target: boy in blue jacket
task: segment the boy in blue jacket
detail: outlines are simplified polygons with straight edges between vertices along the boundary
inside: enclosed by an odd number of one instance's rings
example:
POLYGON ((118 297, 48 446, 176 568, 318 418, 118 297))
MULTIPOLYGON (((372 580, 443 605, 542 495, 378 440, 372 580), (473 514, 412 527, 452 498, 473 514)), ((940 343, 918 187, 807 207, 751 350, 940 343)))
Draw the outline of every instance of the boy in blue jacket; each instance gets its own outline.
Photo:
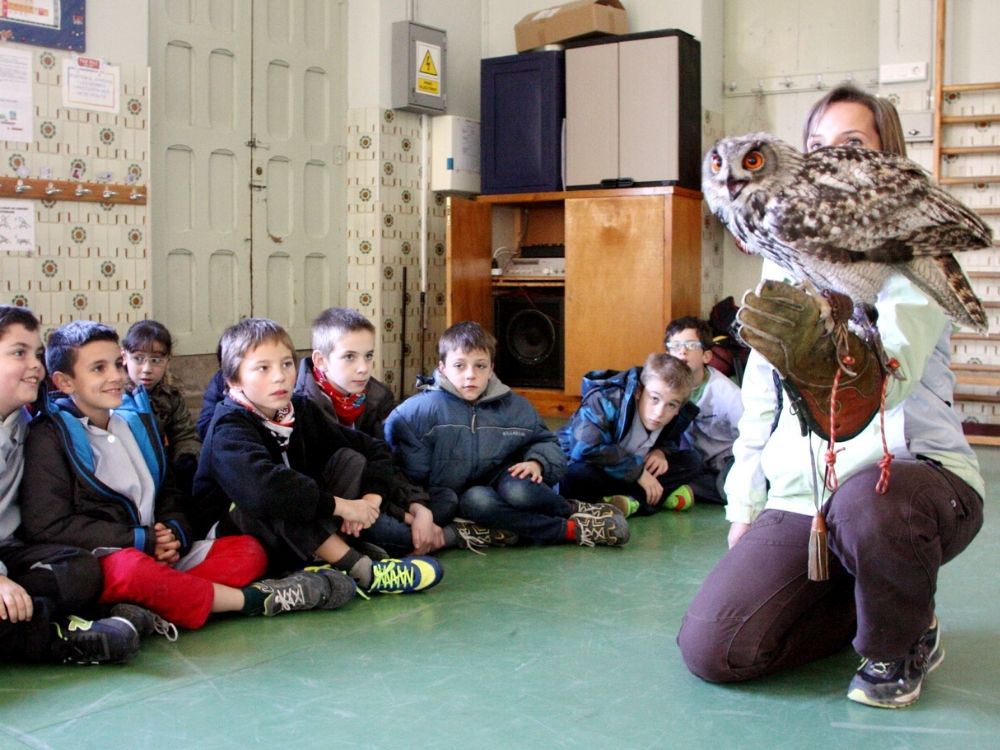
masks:
POLYGON ((541 543, 574 542, 585 546, 626 544, 630 532, 623 516, 610 506, 601 507, 566 499, 552 488, 565 472, 565 458, 553 433, 549 431, 532 405, 500 382, 493 372, 496 340, 477 323, 465 320, 444 331, 439 343, 439 363, 433 383, 395 409, 385 423, 386 437, 409 479, 427 487, 432 496, 451 499, 452 517, 458 515, 489 528, 511 531, 523 539, 541 543))
POLYGON ((702 472, 701 461, 696 451, 680 449, 679 444, 684 431, 698 413, 698 408, 688 401, 693 385, 692 373, 685 363, 665 353, 649 355, 644 366, 620 372, 612 370, 593 371, 584 376, 581 405, 559 433, 560 443, 570 461, 566 476, 560 486, 562 492, 591 500, 613 503, 627 513, 651 514, 662 507, 684 511, 693 503, 693 494, 688 484, 702 472))

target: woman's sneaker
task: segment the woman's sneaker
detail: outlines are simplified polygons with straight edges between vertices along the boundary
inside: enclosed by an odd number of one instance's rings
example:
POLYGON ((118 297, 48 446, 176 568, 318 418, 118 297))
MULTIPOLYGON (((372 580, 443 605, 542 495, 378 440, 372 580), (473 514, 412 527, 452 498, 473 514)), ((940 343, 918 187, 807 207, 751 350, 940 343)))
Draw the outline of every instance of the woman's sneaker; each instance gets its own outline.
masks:
POLYGON ((944 651, 941 646, 938 623, 936 615, 932 624, 904 658, 895 661, 881 662, 865 658, 861 664, 850 684, 847 697, 851 700, 870 706, 884 708, 899 708, 911 705, 917 701, 921 692, 923 678, 943 661, 944 651))
POLYGON ((443 569, 436 559, 426 556, 411 556, 400 559, 390 559, 374 562, 372 567, 373 579, 372 585, 368 588, 367 593, 397 594, 424 591, 438 584, 443 576, 443 569))
POLYGON ((164 636, 168 641, 175 642, 178 638, 178 631, 175 625, 149 610, 136 604, 128 603, 119 603, 112 607, 110 613, 112 617, 123 619, 132 624, 140 636, 144 637, 155 633, 164 636))
POLYGON ((611 546, 621 546, 628 542, 630 535, 628 524, 624 516, 617 513, 600 518, 592 515, 582 513, 571 516, 571 520, 576 524, 575 538, 579 545, 592 547, 596 545, 611 546))
POLYGON ((72 615, 65 623, 52 623, 55 634, 51 644, 52 655, 59 662, 77 664, 123 663, 129 660, 140 650, 140 638, 136 629, 128 620, 112 617, 91 621, 72 615))

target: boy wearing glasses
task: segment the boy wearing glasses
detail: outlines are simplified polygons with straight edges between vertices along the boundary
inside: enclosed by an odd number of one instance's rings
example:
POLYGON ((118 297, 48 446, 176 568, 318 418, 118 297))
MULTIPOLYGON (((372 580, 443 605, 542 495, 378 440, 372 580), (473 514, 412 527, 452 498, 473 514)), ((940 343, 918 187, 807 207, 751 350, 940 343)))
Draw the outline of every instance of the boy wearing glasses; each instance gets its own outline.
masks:
POLYGON ((684 432, 682 446, 698 451, 703 462, 703 473, 692 482, 697 498, 711 502, 725 504, 724 482, 734 461, 732 447, 738 435, 738 425, 743 413, 741 391, 735 383, 710 365, 712 358, 712 335, 708 322, 691 316, 685 316, 672 321, 666 328, 664 343, 666 351, 687 364, 694 376, 694 385, 690 400, 699 408, 699 413, 684 432))
POLYGON ((122 353, 130 382, 126 386, 130 392, 140 385, 147 391, 163 438, 177 488, 187 496, 191 495, 192 482, 197 466, 202 444, 181 390, 170 382, 167 372, 172 349, 172 337, 167 328, 155 320, 144 320, 132 324, 122 342, 122 353))

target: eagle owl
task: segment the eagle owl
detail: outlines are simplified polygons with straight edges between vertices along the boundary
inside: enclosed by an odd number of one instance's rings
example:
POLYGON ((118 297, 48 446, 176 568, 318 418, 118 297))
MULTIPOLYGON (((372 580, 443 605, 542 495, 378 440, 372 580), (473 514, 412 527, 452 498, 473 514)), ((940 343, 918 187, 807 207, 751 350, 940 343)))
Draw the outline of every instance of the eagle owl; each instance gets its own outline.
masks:
POLYGON ((746 252, 766 257, 789 271, 796 280, 848 295, 856 304, 873 305, 886 278, 895 270, 903 274, 937 302, 954 321, 985 332, 988 323, 984 311, 953 253, 992 246, 991 231, 976 214, 932 183, 919 165, 898 155, 848 146, 825 147, 805 155, 770 134, 759 133, 722 139, 707 153, 704 163, 702 187, 707 204, 746 252))

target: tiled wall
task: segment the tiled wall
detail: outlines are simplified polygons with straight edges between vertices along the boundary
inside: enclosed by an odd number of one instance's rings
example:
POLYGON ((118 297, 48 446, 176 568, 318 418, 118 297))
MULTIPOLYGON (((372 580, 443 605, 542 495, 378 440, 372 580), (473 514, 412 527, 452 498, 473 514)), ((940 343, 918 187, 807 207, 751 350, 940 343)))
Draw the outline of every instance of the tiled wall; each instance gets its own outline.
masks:
POLYGON ((419 206, 421 133, 419 114, 367 107, 348 111, 347 282, 346 304, 363 312, 378 328, 376 376, 392 388, 397 396, 413 394, 416 373, 431 373, 436 363, 436 341, 444 328, 445 310, 445 197, 432 193, 428 205, 426 328, 422 328, 420 297, 420 225, 419 206))
MULTIPOLYGON (((108 323, 122 332, 134 321, 148 317, 150 298, 149 236, 146 206, 139 206, 35 200, 36 244, 32 252, 24 254, 0 254, 0 302, 30 307, 43 323, 43 334, 71 319, 92 319, 108 323)), ((101 173, 110 172, 114 183, 126 183, 130 176, 135 183, 143 186, 148 180, 148 108, 146 67, 121 65, 122 112, 114 115, 61 107, 61 68, 65 53, 44 49, 33 52, 34 139, 28 143, 0 141, 0 173, 14 177, 22 167, 30 178, 39 178, 47 168, 52 179, 70 179, 73 175, 84 181, 99 181, 101 173)))

